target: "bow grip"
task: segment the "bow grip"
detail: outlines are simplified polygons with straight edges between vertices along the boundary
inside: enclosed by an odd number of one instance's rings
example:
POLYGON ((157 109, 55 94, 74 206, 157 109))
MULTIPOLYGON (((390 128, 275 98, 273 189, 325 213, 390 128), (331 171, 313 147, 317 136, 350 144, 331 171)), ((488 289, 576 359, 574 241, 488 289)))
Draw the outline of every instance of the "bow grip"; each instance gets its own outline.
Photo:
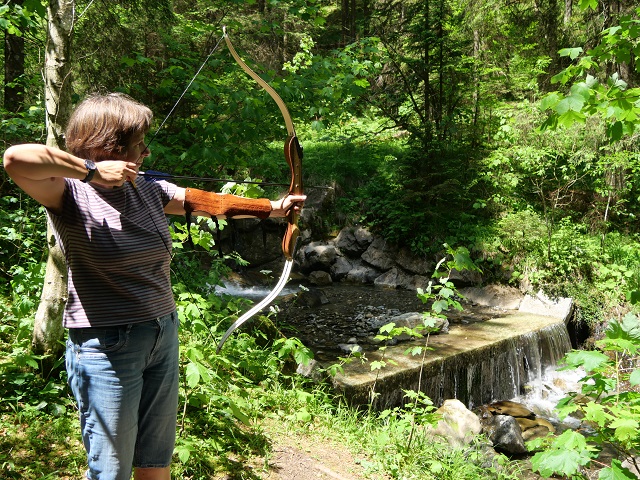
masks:
MULTIPOLYGON (((302 195, 303 193, 302 175, 301 171, 302 165, 303 150, 296 136, 291 134, 285 141, 284 152, 285 158, 290 167, 291 173, 291 182, 289 190, 289 194, 302 195)), ((298 221, 299 214, 292 208, 287 215, 288 222, 287 229, 283 238, 282 247, 284 254, 287 259, 292 259, 299 234, 298 221)))
POLYGON ((298 226, 293 223, 288 223, 287 229, 283 238, 282 247, 284 254, 286 259, 292 259, 295 249, 296 244, 300 231, 298 226))

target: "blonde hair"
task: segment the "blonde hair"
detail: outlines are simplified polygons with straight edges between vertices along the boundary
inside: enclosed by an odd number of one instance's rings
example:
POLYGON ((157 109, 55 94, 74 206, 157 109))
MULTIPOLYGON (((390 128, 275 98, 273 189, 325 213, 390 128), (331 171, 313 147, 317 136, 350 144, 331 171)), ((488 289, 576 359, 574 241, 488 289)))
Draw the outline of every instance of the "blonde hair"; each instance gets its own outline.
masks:
POLYGON ((79 104, 71 116, 66 131, 66 147, 69 152, 81 158, 89 158, 95 160, 102 160, 110 158, 117 159, 124 153, 134 135, 147 133, 150 127, 153 115, 149 108, 125 94, 119 93, 111 93, 106 95, 98 94, 91 95, 79 104))

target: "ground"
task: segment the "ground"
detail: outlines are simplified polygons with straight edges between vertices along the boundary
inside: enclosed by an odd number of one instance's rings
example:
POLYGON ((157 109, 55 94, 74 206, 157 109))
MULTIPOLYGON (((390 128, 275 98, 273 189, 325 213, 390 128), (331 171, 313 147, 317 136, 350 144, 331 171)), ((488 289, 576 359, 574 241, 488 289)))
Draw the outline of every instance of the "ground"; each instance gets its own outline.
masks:
POLYGON ((294 439, 296 444, 286 442, 274 445, 271 457, 267 459, 268 471, 261 476, 265 480, 313 480, 324 479, 347 480, 357 480, 367 478, 377 478, 381 480, 386 477, 366 475, 365 470, 366 461, 354 457, 345 447, 324 441, 319 445, 309 439, 302 441, 299 437, 294 439))

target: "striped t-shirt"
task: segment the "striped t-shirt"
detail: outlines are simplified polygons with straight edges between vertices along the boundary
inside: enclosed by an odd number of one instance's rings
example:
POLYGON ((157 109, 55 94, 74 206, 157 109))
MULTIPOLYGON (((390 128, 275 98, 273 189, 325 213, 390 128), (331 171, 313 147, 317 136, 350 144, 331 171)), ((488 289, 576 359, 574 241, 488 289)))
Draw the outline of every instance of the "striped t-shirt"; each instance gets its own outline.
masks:
POLYGON ((135 189, 128 181, 122 187, 105 188, 73 179, 66 179, 62 213, 58 215, 48 212, 58 240, 65 255, 68 272, 68 297, 64 314, 64 326, 68 328, 101 327, 148 321, 172 312, 175 308, 170 279, 171 239, 163 209, 176 192, 176 185, 163 181, 154 182, 139 180, 135 189))

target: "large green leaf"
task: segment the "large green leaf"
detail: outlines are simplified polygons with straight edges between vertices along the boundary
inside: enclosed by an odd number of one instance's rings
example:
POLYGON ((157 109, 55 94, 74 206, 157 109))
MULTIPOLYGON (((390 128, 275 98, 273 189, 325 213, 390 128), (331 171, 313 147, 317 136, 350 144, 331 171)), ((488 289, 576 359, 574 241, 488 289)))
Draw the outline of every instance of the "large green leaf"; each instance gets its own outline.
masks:
POLYGON ((579 472, 580 468, 588 464, 592 458, 592 453, 585 439, 581 434, 571 430, 567 430, 557 437, 550 450, 536 453, 531 459, 531 463, 535 471, 540 472, 543 476, 548 477, 557 474, 571 476, 579 472))
POLYGON ((622 466, 621 462, 619 460, 613 459, 610 467, 607 467, 601 470, 598 477, 599 480, 637 480, 636 475, 626 468, 622 466))
POLYGON ((606 336, 611 339, 618 338, 640 342, 640 321, 637 316, 629 312, 620 322, 615 319, 610 320, 606 332, 606 336))
POLYGON ((610 359, 605 355, 596 351, 571 351, 565 357, 565 362, 567 367, 572 368, 576 368, 582 366, 587 372, 591 372, 606 363, 610 359))

